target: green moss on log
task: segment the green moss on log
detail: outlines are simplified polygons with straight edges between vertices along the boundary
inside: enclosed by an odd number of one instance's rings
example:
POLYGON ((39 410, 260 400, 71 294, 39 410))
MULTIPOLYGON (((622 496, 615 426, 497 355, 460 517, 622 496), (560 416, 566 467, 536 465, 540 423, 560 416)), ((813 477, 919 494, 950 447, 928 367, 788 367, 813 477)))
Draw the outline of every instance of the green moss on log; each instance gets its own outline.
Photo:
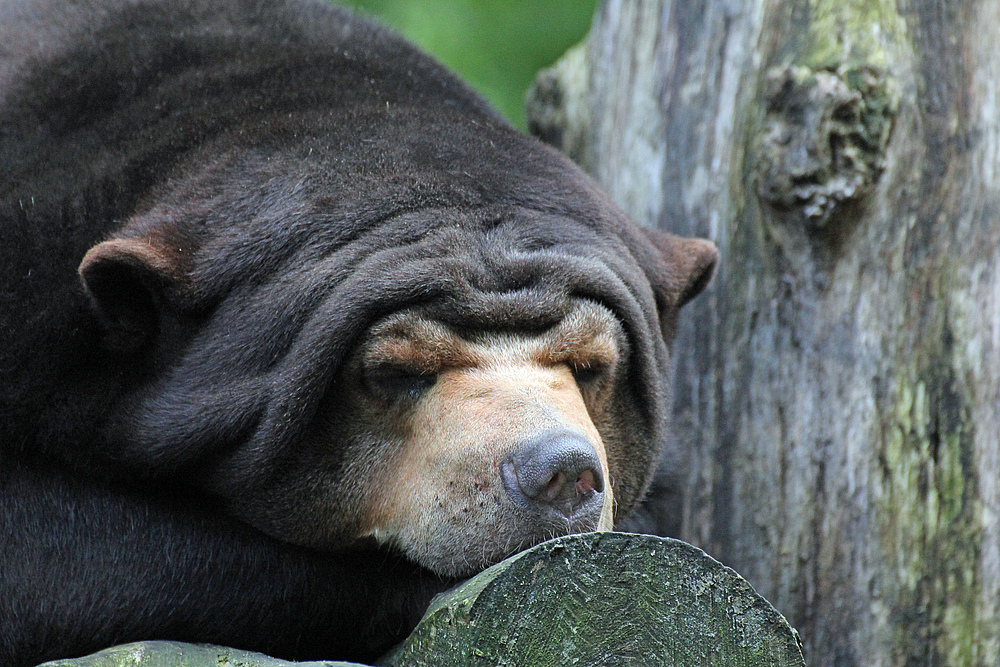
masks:
POLYGON ((735 573, 696 548, 674 540, 617 533, 596 533, 559 538, 494 566, 455 591, 437 599, 411 637, 382 663, 385 667, 524 666, 616 665, 694 667, 723 666, 788 667, 804 665, 797 636, 777 611, 735 573))
POLYGON ((316 661, 295 663, 277 659, 258 653, 211 645, 200 645, 163 641, 148 641, 117 646, 82 658, 62 660, 45 663, 44 667, 293 667, 365 667, 356 663, 334 661, 316 661))

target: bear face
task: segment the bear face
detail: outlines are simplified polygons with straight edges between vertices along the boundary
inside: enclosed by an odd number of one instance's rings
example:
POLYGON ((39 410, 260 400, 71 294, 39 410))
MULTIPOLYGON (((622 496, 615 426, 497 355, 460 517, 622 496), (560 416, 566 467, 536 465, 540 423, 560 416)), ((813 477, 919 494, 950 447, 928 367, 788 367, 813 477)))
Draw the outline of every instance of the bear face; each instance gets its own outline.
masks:
MULTIPOLYGON (((308 494, 310 488, 330 486, 318 478, 306 485, 281 482, 274 487, 279 496, 301 488, 305 493, 294 502, 317 520, 303 526, 313 533, 296 539, 320 548, 368 536, 397 547, 431 570, 454 576, 468 575, 543 539, 571 532, 612 529, 614 506, 613 479, 624 473, 619 459, 611 470, 607 450, 627 451, 615 401, 628 346, 620 326, 610 312, 597 304, 581 302, 557 325, 541 332, 457 331, 411 311, 391 315, 372 327, 337 376, 337 398, 322 407, 317 433, 309 438, 320 451, 334 441, 345 452, 342 464, 356 481, 356 498, 350 502, 353 534, 344 535, 344 526, 322 525, 320 517, 340 517, 345 508, 324 506, 324 497, 308 494)), ((302 461, 291 479, 310 479, 324 466, 302 461)), ((282 532, 280 516, 275 532, 282 532)))

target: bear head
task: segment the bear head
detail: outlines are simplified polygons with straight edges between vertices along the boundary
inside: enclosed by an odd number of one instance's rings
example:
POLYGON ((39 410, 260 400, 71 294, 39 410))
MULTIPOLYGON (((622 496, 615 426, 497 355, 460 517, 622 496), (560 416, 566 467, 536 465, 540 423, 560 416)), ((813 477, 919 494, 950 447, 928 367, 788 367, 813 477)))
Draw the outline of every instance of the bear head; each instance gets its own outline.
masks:
POLYGON ((669 345, 678 309, 705 287, 717 258, 713 244, 637 227, 563 156, 499 123, 439 109, 388 109, 289 115, 260 133, 234 133, 218 138, 178 168, 116 233, 87 252, 78 271, 106 330, 106 347, 142 360, 140 376, 102 428, 108 455, 141 468, 178 472, 223 500, 230 512, 280 539, 326 550, 386 543, 439 574, 465 576, 544 539, 569 532, 610 528, 642 498, 667 435, 669 345))

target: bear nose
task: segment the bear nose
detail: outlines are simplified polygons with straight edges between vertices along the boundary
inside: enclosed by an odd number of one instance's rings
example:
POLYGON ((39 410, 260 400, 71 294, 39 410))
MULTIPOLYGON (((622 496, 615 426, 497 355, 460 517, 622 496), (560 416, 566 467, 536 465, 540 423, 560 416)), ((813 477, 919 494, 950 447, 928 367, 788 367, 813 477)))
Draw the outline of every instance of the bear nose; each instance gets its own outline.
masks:
POLYGON ((600 461, 592 444, 581 434, 566 430, 557 430, 540 434, 530 439, 501 462, 501 472, 508 495, 520 506, 551 507, 568 518, 585 505, 591 505, 604 491, 604 481, 600 461))

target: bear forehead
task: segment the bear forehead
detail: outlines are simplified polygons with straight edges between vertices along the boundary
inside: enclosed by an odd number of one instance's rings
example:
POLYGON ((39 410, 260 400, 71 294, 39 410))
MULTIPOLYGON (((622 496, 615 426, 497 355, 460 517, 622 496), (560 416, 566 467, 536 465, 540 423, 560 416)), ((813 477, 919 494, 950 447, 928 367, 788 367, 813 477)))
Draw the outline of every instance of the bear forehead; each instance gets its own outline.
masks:
POLYGON ((361 360, 365 367, 393 366, 420 373, 435 373, 452 368, 487 367, 517 363, 528 363, 543 366, 567 364, 575 368, 613 367, 622 355, 624 334, 621 324, 608 308, 586 300, 577 305, 559 322, 550 328, 540 331, 501 328, 462 330, 445 324, 415 310, 396 313, 375 324, 369 331, 362 346, 361 360))

